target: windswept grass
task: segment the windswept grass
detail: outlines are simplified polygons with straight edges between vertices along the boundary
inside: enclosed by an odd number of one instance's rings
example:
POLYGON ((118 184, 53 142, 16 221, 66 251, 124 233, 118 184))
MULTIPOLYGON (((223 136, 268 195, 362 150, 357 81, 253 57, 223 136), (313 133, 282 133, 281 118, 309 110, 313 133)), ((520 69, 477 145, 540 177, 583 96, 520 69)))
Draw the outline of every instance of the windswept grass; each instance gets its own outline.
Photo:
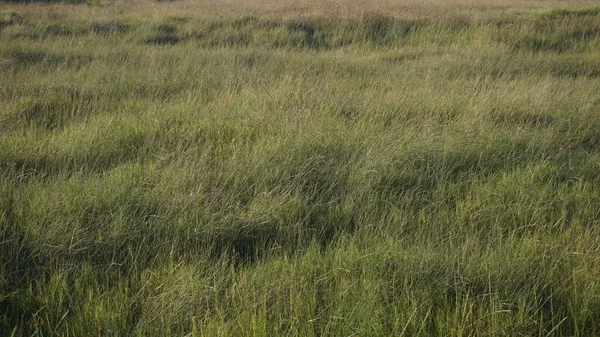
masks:
POLYGON ((545 2, 413 2, 365 4, 346 2, 330 7, 309 1, 264 3, 225 1, 219 5, 182 1, 160 3, 111 3, 98 6, 0 3, 0 335, 13 336, 567 336, 600 336, 600 9, 577 0, 562 8, 549 8, 545 2))

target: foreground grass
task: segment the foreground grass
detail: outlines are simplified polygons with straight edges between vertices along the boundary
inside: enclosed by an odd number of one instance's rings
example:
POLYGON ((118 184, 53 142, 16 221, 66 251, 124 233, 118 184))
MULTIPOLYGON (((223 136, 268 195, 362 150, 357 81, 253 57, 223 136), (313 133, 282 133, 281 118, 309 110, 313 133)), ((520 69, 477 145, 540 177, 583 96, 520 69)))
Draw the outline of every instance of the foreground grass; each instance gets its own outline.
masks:
POLYGON ((600 335, 600 40, 600 8, 454 7, 341 16, 259 13, 242 16, 187 14, 181 4, 153 4, 147 13, 120 11, 118 3, 102 7, 3 5, 0 21, 0 335, 215 336, 299 336, 386 335, 495 336, 600 335))

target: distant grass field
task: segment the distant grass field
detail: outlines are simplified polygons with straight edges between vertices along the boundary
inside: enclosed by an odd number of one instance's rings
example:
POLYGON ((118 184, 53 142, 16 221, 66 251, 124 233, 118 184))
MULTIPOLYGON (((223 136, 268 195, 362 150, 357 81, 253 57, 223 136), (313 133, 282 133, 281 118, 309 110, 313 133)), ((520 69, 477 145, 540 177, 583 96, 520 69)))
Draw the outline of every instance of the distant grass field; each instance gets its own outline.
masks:
POLYGON ((122 2, 77 5, 5 2, 0 4, 0 336, 600 336, 600 8, 584 1, 539 1, 361 2, 219 1, 173 2, 122 2))

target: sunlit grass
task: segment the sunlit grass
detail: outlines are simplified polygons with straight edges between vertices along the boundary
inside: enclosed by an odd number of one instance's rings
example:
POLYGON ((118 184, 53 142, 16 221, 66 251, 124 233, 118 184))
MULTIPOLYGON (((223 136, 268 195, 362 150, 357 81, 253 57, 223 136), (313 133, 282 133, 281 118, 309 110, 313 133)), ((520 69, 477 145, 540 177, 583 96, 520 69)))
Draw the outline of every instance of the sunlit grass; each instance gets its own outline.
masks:
POLYGON ((17 336, 148 336, 349 336, 493 336, 600 335, 600 232, 600 55, 600 11, 580 0, 558 10, 538 1, 522 5, 508 1, 478 3, 341 3, 336 13, 317 3, 255 3, 225 2, 219 6, 202 2, 130 3, 70 6, 55 4, 0 4, 0 335, 17 336))

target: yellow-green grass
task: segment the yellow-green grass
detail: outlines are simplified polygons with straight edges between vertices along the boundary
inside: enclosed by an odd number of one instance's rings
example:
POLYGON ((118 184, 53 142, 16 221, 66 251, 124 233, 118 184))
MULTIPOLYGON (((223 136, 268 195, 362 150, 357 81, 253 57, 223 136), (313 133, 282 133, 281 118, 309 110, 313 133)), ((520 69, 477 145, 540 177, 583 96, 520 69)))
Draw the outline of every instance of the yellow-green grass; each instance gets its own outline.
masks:
POLYGON ((591 2, 499 1, 401 2, 231 2, 119 2, 91 5, 0 3, 0 335, 5 336, 567 336, 600 336, 600 9, 591 2))

